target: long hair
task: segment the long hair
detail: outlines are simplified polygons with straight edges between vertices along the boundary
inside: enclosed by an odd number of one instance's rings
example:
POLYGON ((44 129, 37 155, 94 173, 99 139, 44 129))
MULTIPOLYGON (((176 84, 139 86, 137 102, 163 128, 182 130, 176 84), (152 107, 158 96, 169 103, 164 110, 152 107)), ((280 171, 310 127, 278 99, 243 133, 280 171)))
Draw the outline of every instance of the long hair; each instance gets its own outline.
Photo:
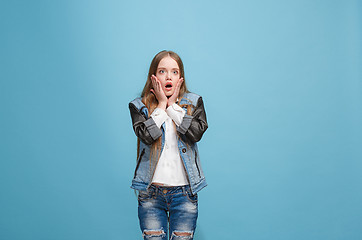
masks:
POLYGON ((155 55, 150 65, 147 80, 144 87, 141 95, 142 99, 142 100, 148 109, 150 114, 151 114, 158 104, 158 102, 155 96, 150 91, 153 87, 151 77, 152 75, 156 75, 156 72, 160 61, 165 57, 169 56, 174 59, 177 63, 180 71, 180 78, 183 78, 184 80, 180 88, 179 95, 178 97, 182 96, 185 92, 189 92, 186 86, 186 82, 183 63, 179 55, 172 51, 168 51, 164 50, 155 55))
MULTIPOLYGON (((174 59, 177 63, 180 71, 180 77, 184 80, 181 85, 178 98, 181 99, 184 94, 185 93, 189 92, 186 85, 184 69, 183 63, 179 55, 172 51, 164 50, 156 54, 151 63, 150 66, 147 79, 141 95, 142 101, 148 109, 148 118, 158 105, 158 101, 154 94, 150 91, 153 87, 151 77, 152 75, 156 75, 156 72, 160 61, 165 57, 169 56, 174 59)), ((161 137, 153 143, 151 148, 150 161, 150 169, 155 166, 156 162, 151 162, 151 159, 159 159, 161 151, 161 143, 162 139, 161 137)), ((140 141, 138 138, 137 151, 137 155, 139 158, 139 149, 140 141)), ((191 115, 191 106, 187 106, 187 114, 191 115)))

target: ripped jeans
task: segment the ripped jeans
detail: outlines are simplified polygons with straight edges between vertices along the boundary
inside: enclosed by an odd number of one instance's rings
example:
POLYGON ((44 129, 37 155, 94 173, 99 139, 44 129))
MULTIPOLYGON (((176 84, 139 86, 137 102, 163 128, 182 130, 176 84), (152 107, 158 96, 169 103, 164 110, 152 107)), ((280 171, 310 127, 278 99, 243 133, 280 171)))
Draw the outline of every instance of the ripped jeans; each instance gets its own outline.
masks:
POLYGON ((192 195, 189 186, 166 187, 162 186, 151 185, 148 191, 139 191, 138 200, 138 215, 144 240, 166 240, 168 239, 167 235, 170 235, 169 240, 175 240, 179 239, 186 240, 192 240, 194 235, 198 213, 198 201, 197 194, 192 195))

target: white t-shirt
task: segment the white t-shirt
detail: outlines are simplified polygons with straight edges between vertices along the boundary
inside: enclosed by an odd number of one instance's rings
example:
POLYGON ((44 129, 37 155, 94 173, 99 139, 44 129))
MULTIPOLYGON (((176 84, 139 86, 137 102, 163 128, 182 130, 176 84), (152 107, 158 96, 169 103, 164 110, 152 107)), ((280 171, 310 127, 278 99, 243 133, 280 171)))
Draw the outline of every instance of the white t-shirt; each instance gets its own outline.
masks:
POLYGON ((159 183, 163 184, 167 186, 178 186, 187 185, 188 183, 187 175, 181 158, 179 152, 176 131, 173 121, 178 127, 180 125, 185 114, 185 110, 175 103, 169 107, 165 110, 158 108, 156 108, 151 115, 152 118, 155 122, 158 127, 161 128, 162 124, 165 123, 165 139, 164 146, 157 164, 155 172, 153 178, 152 182, 159 183))

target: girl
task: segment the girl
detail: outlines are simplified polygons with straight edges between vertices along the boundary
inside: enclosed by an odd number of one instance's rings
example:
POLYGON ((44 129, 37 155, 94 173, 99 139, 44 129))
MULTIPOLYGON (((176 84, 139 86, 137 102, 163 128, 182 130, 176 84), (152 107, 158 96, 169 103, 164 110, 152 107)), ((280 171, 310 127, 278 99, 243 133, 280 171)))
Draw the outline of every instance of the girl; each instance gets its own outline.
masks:
POLYGON ((138 216, 144 239, 158 239, 162 240, 171 239, 193 239, 198 213, 198 200, 197 193, 207 185, 200 163, 197 144, 208 127, 202 97, 188 91, 186 87, 183 64, 179 56, 171 51, 161 51, 153 59, 150 66, 148 77, 141 96, 132 101, 129 105, 134 131, 138 138, 137 151, 137 163, 131 188, 138 190, 138 216))

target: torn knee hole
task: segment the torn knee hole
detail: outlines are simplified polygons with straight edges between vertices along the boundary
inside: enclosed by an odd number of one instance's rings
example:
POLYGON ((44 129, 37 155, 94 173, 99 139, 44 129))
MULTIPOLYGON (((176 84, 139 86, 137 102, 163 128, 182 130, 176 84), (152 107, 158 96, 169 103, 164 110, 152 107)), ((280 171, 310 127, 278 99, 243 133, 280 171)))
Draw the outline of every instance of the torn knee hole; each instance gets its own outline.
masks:
POLYGON ((174 232, 173 231, 174 235, 179 236, 190 236, 193 234, 189 232, 174 232))
POLYGON ((159 236, 165 233, 164 232, 163 230, 145 230, 144 233, 146 235, 159 236))

